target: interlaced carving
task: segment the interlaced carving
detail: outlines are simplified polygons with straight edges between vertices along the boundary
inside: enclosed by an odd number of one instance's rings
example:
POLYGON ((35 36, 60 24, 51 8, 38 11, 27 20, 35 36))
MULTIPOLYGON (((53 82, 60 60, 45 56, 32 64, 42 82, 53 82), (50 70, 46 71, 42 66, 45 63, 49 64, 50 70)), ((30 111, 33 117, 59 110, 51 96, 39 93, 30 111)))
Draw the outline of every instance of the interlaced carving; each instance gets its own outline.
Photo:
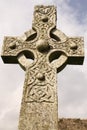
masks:
POLYGON ((28 84, 25 84, 26 88, 25 90, 26 100, 25 98, 26 102, 54 102, 55 98, 55 94, 53 90, 54 89, 55 79, 54 74, 55 76, 55 72, 54 69, 53 71, 51 67, 46 64, 40 64, 40 67, 38 62, 37 65, 32 67, 27 73, 28 73, 27 76, 26 83, 28 84), (52 80, 52 82, 49 81, 52 80))

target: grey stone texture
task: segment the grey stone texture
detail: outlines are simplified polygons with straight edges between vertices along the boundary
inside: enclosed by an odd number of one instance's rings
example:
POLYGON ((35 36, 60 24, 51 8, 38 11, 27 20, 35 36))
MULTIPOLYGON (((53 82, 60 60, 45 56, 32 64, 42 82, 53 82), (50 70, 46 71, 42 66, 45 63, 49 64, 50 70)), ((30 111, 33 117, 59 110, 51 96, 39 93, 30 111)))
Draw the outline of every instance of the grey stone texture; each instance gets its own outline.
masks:
POLYGON ((23 95, 19 119, 19 127, 18 125, 19 130, 58 130, 58 106, 57 81, 57 77, 56 79, 57 72, 61 71, 67 64, 82 64, 83 62, 84 57, 83 42, 83 37, 79 37, 71 38, 73 37, 68 37, 63 33, 60 30, 56 29, 56 7, 52 6, 35 6, 33 23, 32 25, 32 29, 26 32, 23 36, 17 37, 6 37, 4 38, 4 42, 2 54, 2 58, 5 64, 6 63, 18 63, 26 72, 25 76, 25 80, 23 90, 23 95))

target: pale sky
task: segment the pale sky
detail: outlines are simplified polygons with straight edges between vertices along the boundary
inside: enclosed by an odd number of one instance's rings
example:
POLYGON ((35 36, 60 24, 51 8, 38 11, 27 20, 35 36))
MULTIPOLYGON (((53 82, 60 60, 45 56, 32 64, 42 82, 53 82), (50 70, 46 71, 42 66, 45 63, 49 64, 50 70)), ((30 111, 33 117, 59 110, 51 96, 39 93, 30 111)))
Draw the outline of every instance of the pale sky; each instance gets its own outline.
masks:
MULTIPOLYGON (((57 82, 59 100, 58 105, 58 109, 59 117, 62 118, 62 117, 69 118, 77 118, 86 119, 87 117, 87 0, 38 0, 26 0, 0 0, 0 51, 2 46, 4 36, 20 36, 25 32, 32 28, 32 20, 33 16, 34 6, 38 4, 52 5, 52 4, 57 6, 57 28, 64 32, 67 36, 72 37, 79 36, 83 36, 84 38, 85 57, 83 65, 67 65, 65 69, 58 74, 57 73, 58 77, 57 82)), ((24 84, 25 73, 21 68, 19 65, 8 64, 4 64, 1 58, 0 59, 0 130, 17 130, 18 120, 20 110, 20 106, 22 95, 23 84, 24 84)))

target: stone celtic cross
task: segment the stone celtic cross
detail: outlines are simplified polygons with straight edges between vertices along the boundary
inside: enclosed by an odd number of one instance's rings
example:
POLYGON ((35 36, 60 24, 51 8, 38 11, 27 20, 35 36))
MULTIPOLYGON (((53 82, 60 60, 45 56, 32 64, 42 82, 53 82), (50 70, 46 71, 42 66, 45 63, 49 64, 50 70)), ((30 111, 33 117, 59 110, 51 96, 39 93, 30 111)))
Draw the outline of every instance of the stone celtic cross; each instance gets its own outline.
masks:
POLYGON ((2 58, 5 64, 6 63, 19 63, 24 70, 26 71, 23 92, 23 96, 21 106, 19 121, 19 130, 58 130, 58 108, 57 87, 57 82, 56 73, 62 70, 66 65, 67 64, 82 64, 83 62, 84 57, 83 42, 83 38, 81 37, 70 38, 68 37, 63 33, 59 30, 56 29, 56 8, 53 6, 35 6, 34 17, 33 23, 32 26, 32 30, 26 32, 23 36, 19 37, 6 37, 4 38, 4 42, 2 54, 2 58), (29 59, 33 60, 31 63, 29 59))

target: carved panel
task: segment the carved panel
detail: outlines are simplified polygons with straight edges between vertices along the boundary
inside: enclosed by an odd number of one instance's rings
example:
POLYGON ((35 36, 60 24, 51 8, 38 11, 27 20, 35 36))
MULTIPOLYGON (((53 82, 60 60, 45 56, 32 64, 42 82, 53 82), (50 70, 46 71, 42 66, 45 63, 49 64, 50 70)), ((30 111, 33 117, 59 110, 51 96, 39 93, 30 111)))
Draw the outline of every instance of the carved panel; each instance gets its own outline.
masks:
POLYGON ((43 55, 39 54, 38 57, 39 58, 34 66, 33 66, 29 68, 28 69, 26 73, 27 73, 26 75, 25 86, 24 84, 25 88, 25 101, 28 102, 54 102, 55 98, 55 90, 54 92, 55 86, 54 88, 56 81, 56 76, 55 78, 56 73, 56 69, 51 68, 51 65, 50 67, 46 60, 46 55, 43 55))
POLYGON ((34 27, 37 32, 38 33, 39 33, 39 40, 41 38, 48 38, 47 33, 49 29, 50 31, 52 27, 53 29, 56 25, 56 10, 54 6, 47 6, 49 7, 43 6, 40 7, 38 6, 35 7, 34 18, 33 24, 32 27, 33 25, 33 29, 34 27), (38 32, 40 32, 42 33, 40 33, 38 32))

